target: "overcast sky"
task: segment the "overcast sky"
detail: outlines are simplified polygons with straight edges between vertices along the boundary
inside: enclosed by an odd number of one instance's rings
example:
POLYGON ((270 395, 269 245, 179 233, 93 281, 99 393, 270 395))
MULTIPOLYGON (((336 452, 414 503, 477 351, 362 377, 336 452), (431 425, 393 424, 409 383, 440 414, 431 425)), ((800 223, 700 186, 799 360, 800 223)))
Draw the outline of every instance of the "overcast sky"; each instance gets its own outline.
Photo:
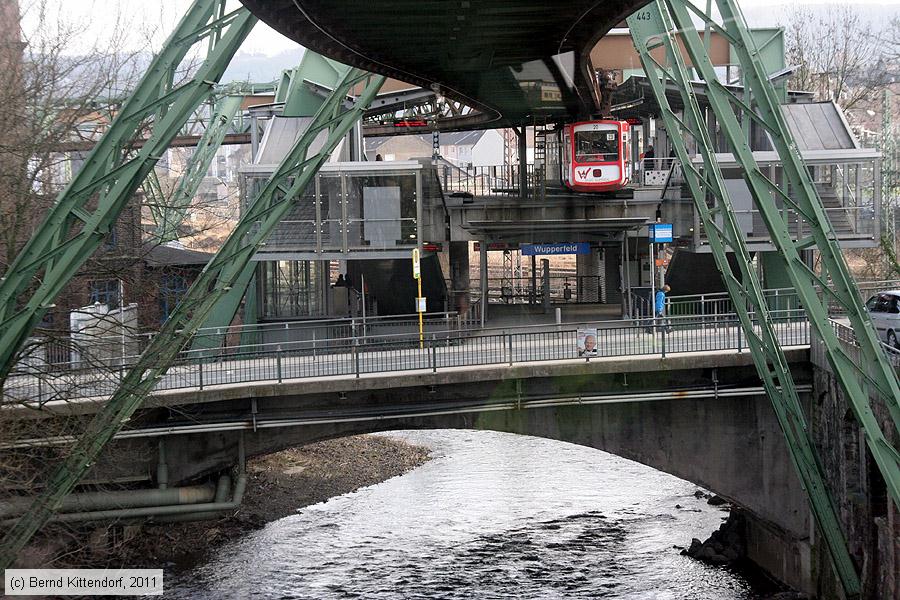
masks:
MULTIPOLYGON (((147 37, 152 36, 155 46, 159 47, 191 4, 191 0, 77 0, 46 0, 51 21, 61 20, 83 30, 84 48, 90 48, 95 40, 109 35, 110 30, 118 21, 124 25, 123 30, 131 32, 129 50, 144 48, 147 37)), ((259 22, 241 49, 242 52, 274 55, 287 50, 297 48, 296 44, 259 22)), ((35 8, 39 0, 19 0, 23 13, 23 28, 26 32, 35 26, 38 16, 35 8)), ((237 7, 239 3, 235 0, 230 0, 229 8, 237 7)))
MULTIPOLYGON (((130 49, 144 47, 146 38, 152 34, 157 49, 190 4, 190 0, 74 0, 46 0, 52 19, 60 19, 83 31, 84 47, 90 48, 94 40, 103 39, 118 20, 123 23, 126 31, 130 32, 130 49)), ((259 53, 272 56, 288 50, 297 48, 297 44, 287 39, 260 23, 242 48, 241 53, 259 53)), ((37 15, 33 7, 41 0, 19 0, 23 10, 23 27, 27 31, 35 26, 37 15)), ((880 6, 900 9, 900 0, 853 0, 852 5, 880 6)), ((744 6, 756 9, 762 6, 785 7, 785 0, 743 0, 744 6)), ((790 2, 791 7, 801 4, 848 4, 847 0, 818 0, 809 2, 790 2)), ((773 23, 752 23, 756 25, 775 25, 783 12, 773 10, 773 23)), ((238 0, 228 0, 236 6, 238 0)))

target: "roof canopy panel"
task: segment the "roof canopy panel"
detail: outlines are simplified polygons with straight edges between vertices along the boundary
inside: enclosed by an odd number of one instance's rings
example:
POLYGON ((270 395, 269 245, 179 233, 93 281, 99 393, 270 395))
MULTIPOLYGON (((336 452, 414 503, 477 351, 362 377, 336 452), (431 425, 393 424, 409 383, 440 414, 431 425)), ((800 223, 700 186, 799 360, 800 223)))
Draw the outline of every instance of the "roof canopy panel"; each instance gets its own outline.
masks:
POLYGON ((306 47, 341 62, 431 89, 438 85, 440 93, 481 110, 485 128, 584 117, 595 112, 597 101, 589 53, 598 39, 648 0, 571 0, 559 3, 539 0, 241 0, 253 12, 278 31, 306 47))

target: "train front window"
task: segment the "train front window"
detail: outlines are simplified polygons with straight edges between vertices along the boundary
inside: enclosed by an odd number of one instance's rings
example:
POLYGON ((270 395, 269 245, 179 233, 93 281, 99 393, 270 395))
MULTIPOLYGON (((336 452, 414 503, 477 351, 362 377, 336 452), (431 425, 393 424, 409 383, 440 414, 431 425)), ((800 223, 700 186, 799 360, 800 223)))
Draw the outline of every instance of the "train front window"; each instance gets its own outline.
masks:
POLYGON ((603 130, 599 131, 575 131, 575 146, 576 162, 616 162, 618 158, 618 132, 614 130, 603 130))

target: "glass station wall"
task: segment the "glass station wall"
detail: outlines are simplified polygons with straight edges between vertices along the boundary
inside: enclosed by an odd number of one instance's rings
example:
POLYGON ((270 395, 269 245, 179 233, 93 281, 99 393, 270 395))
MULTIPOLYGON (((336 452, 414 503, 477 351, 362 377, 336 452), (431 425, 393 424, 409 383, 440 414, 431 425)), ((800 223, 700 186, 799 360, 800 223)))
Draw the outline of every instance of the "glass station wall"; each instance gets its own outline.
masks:
POLYGON ((417 202, 421 193, 420 170, 408 170, 388 173, 349 171, 319 173, 314 184, 309 186, 288 215, 271 234, 261 252, 348 253, 397 250, 415 247, 419 231, 417 202))
POLYGON ((260 262, 257 273, 259 281, 259 291, 261 303, 261 317, 267 319, 318 316, 325 313, 323 281, 321 270, 329 265, 329 261, 306 261, 289 260, 285 261, 270 261, 260 262))

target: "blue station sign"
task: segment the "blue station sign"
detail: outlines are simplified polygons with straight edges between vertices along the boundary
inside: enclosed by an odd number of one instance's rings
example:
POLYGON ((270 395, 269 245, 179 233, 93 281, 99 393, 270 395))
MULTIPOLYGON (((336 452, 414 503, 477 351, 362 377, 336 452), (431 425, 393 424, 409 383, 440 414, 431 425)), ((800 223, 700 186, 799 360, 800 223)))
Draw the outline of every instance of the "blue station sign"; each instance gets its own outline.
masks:
POLYGON ((665 224, 659 223, 654 225, 650 225, 650 232, 651 240, 658 243, 671 242, 673 241, 673 226, 671 223, 665 224))
POLYGON ((590 243, 586 242, 580 242, 578 243, 563 243, 541 244, 521 244, 520 249, 523 256, 545 255, 590 254, 590 243))

